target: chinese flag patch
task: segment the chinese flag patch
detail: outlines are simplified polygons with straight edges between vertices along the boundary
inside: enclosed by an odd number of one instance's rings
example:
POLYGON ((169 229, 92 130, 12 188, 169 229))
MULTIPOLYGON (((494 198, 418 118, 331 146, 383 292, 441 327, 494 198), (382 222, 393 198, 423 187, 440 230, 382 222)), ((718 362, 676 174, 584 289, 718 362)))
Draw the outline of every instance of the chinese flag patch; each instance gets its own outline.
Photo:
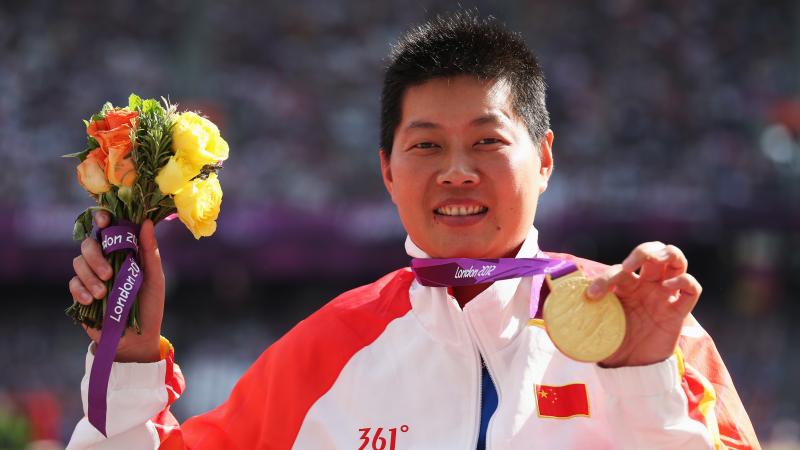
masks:
POLYGON ((581 383, 559 386, 535 385, 535 391, 539 417, 560 418, 566 418, 578 416, 589 417, 589 405, 586 385, 581 383))

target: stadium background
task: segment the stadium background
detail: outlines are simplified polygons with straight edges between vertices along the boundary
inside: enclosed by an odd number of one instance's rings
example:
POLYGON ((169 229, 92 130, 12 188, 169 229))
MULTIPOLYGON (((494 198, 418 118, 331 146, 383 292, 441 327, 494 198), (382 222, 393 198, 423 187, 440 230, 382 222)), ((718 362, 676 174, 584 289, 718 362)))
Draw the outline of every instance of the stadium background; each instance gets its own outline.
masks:
MULTIPOLYGON (((82 149, 85 137, 81 122, 107 100, 123 105, 129 93, 169 97, 183 108, 199 108, 219 124, 232 150, 221 176, 225 196, 216 236, 196 242, 179 223, 161 224, 158 231, 168 282, 165 334, 173 341, 188 382, 187 392, 172 409, 181 420, 224 401, 235 380, 270 342, 335 295, 407 263, 403 230, 380 181, 377 153, 380 81, 390 43, 409 25, 456 6, 446 1, 337 2, 322 0, 282 2, 212 1, 66 2, 37 0, 1 2, 0 21, 0 277, 2 284, 0 330, 0 448, 19 448, 32 439, 36 448, 60 448, 81 414, 78 387, 88 338, 61 313, 71 300, 66 286, 79 245, 69 240, 73 219, 90 201, 74 178, 74 162, 58 155, 82 149)), ((800 266, 800 5, 795 1, 660 1, 608 0, 588 2, 541 0, 534 2, 463 2, 521 32, 540 58, 549 82, 548 104, 555 133, 556 174, 540 203, 537 221, 543 249, 569 252, 609 263, 619 262, 638 242, 657 240, 677 244, 689 256, 690 268, 706 289, 694 313, 715 339, 761 439, 770 448, 800 448, 798 329, 791 325, 797 315, 800 266)))

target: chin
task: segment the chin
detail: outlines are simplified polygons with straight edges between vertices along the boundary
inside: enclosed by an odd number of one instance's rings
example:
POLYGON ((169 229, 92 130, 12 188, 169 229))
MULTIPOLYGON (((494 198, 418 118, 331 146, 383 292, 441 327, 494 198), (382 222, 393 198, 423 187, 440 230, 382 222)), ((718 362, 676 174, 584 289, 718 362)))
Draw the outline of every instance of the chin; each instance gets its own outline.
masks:
POLYGON ((457 241, 447 244, 437 245, 432 252, 426 252, 434 257, 443 258, 471 258, 475 259, 482 258, 498 258, 502 255, 493 255, 489 247, 486 246, 485 243, 479 242, 472 243, 464 241, 463 237, 454 239, 457 241))

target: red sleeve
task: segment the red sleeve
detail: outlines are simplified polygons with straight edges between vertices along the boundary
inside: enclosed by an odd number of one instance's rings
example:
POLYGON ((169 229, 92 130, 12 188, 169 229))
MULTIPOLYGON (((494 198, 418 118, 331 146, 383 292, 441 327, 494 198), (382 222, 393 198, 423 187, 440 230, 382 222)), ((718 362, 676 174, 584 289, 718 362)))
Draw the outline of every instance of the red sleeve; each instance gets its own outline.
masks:
MULTIPOLYGON (((174 363, 174 350, 170 344, 165 358, 166 362, 166 368, 165 381, 168 397, 167 407, 151 419, 155 426, 161 442, 160 449, 180 449, 184 447, 175 439, 173 431, 180 428, 180 424, 170 411, 170 406, 178 399, 185 389, 185 381, 179 366, 174 363)), ((164 341, 162 338, 162 345, 164 341)))
MULTIPOLYGON (((154 418, 161 440, 161 450, 186 449, 287 449, 291 448, 309 409, 334 383, 343 367, 354 354, 375 340, 391 321, 406 314, 411 308, 407 290, 414 276, 407 268, 385 276, 376 282, 343 294, 300 323, 266 350, 238 381, 227 401, 212 411, 188 419, 181 426, 167 408, 154 418)), ((169 389, 174 389, 174 396, 170 394, 170 404, 183 391, 183 379, 176 365, 168 357, 167 384, 169 389)))
POLYGON ((708 427, 718 448, 737 449, 757 449, 761 448, 749 418, 743 406, 729 374, 710 336, 690 316, 685 327, 698 331, 690 336, 685 334, 680 337, 677 353, 682 366, 682 387, 687 397, 690 416, 708 427))

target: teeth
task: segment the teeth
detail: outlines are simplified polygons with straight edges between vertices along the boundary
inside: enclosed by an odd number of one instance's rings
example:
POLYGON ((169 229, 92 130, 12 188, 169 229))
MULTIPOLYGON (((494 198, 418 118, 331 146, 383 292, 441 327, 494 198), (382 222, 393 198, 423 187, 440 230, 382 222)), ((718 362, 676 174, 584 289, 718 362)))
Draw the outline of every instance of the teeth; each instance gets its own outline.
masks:
POLYGON ((473 215, 485 212, 487 208, 480 206, 462 206, 450 205, 444 207, 438 208, 436 211, 438 214, 450 216, 462 216, 473 215))

